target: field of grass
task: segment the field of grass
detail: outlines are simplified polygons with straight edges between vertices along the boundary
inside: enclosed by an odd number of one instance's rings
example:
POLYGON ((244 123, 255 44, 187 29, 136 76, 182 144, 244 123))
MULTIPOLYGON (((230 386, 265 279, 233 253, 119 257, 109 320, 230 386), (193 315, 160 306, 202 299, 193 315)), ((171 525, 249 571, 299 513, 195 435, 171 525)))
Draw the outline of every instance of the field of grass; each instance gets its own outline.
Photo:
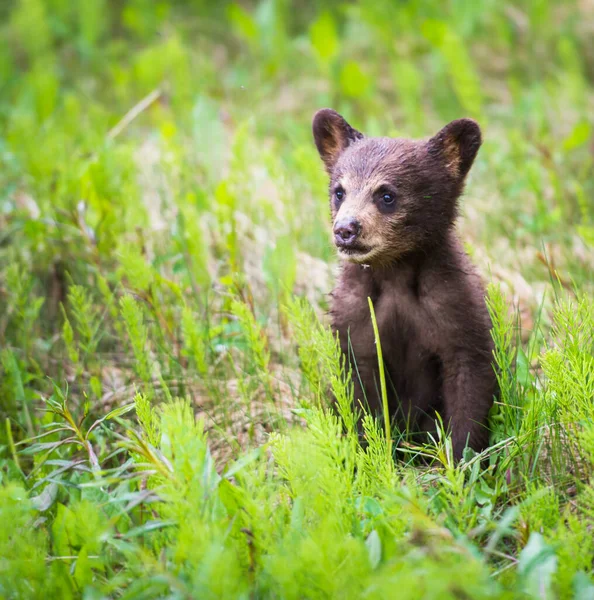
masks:
POLYGON ((0 5, 0 598, 203 598, 594 599, 594 4, 592 0, 430 1, 247 0, 235 3, 203 0, 4 0, 0 5), (359 446, 348 378, 325 314, 337 264, 330 238, 326 177, 311 137, 311 119, 317 108, 332 106, 368 135, 428 137, 451 119, 470 115, 481 123, 485 140, 464 195, 459 231, 487 283, 501 396, 490 416, 491 448, 454 464, 446 434, 419 448, 407 443, 403 431, 386 440, 383 424, 366 417, 367 447, 359 446), (330 391, 338 399, 339 415, 329 409, 330 391))

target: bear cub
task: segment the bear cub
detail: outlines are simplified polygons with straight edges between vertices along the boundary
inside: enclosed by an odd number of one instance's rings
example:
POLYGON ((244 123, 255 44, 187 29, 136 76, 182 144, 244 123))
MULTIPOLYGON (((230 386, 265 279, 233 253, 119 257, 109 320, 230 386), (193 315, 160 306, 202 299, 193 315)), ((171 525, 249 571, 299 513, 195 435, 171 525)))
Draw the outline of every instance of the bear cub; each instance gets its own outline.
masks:
POLYGON ((436 411, 441 415, 445 426, 451 431, 454 457, 460 459, 467 445, 479 452, 488 444, 487 418, 498 385, 492 363, 491 321, 486 306, 483 286, 454 230, 458 201, 481 142, 481 130, 474 120, 462 119, 451 122, 432 138, 423 141, 382 137, 367 137, 350 126, 335 110, 321 109, 313 119, 313 137, 330 178, 329 192, 335 245, 344 264, 332 296, 331 317, 343 351, 350 361, 356 402, 361 401, 377 414, 382 411, 377 355, 368 302, 372 300, 377 319, 384 360, 390 413, 399 425, 415 432, 435 432, 436 411))

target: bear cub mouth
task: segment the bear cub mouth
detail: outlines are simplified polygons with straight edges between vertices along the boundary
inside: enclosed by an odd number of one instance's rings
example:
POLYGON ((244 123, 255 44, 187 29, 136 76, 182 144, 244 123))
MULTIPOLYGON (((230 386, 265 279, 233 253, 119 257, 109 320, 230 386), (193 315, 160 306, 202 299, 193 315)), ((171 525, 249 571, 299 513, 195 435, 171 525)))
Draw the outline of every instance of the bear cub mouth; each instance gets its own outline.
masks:
POLYGON ((342 258, 355 262, 359 262, 367 257, 371 254, 373 250, 371 247, 360 244, 345 246, 340 245, 336 244, 338 255, 342 258))
POLYGON ((362 245, 360 246, 353 246, 347 247, 341 246, 337 246, 338 250, 341 254, 352 255, 362 254, 366 254, 370 252, 371 248, 362 245))

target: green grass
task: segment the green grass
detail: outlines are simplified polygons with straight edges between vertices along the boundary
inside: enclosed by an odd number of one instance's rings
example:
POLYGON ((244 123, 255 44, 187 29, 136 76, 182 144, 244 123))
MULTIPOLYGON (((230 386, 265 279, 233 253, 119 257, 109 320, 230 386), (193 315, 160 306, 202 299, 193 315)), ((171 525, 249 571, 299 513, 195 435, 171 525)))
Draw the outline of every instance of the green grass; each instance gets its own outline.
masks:
POLYGON ((10 0, 0 5, 0 592, 2 598, 520 598, 594 598, 594 203, 592 6, 586 1, 450 2, 367 0, 356 2, 267 0, 237 3, 163 0, 10 0), (446 433, 420 447, 406 443, 406 435, 364 416, 367 446, 359 445, 348 372, 324 316, 334 271, 324 173, 311 138, 310 121, 315 109, 331 105, 368 134, 429 136, 454 117, 470 116, 480 121, 486 139, 464 194, 460 234, 488 283, 501 396, 490 417, 492 447, 455 465, 446 433), (332 392, 338 411, 328 408, 332 392))

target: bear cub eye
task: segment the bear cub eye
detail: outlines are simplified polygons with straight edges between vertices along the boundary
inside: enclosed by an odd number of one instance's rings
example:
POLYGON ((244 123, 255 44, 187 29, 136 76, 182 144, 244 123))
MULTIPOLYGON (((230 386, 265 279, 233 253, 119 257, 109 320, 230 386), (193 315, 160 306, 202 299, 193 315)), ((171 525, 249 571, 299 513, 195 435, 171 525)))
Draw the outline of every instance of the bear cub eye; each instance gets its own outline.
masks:
POLYGON ((388 186, 381 186, 374 192, 374 201, 379 211, 383 213, 392 213, 396 208, 397 192, 388 186))
POLYGON ((335 195, 336 199, 338 202, 342 201, 345 195, 344 189, 340 187, 335 190, 335 195))

